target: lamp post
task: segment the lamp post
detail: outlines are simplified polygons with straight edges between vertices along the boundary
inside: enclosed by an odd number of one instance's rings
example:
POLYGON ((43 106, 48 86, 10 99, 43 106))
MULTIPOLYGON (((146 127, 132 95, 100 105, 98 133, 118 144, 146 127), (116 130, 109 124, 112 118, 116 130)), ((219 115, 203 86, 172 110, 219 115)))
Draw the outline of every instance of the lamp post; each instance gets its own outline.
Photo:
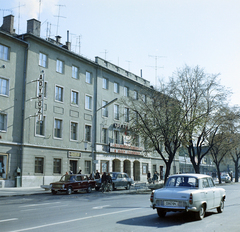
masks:
POLYGON ((96 165, 95 161, 96 162, 95 158, 96 146, 96 133, 97 129, 96 120, 97 112, 103 108, 105 108, 113 103, 119 99, 117 98, 116 98, 112 100, 103 106, 96 110, 95 111, 93 114, 92 121, 92 141, 91 145, 92 149, 91 153, 92 157, 92 175, 94 176, 96 170, 95 169, 96 165))

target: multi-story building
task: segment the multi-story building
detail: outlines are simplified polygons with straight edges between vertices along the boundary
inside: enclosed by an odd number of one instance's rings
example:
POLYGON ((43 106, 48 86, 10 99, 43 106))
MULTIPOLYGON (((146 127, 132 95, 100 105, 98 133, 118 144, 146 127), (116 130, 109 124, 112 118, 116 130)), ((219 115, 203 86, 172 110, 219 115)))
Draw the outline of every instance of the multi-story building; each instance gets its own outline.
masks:
MULTIPOLYGON (((118 100, 122 97, 135 96, 137 99, 143 87, 150 88, 150 82, 107 61, 97 57, 92 61, 71 51, 71 45, 68 40, 65 45, 60 42, 61 37, 57 36, 55 40, 49 38, 45 39, 40 37, 41 22, 33 19, 27 21, 27 34, 16 35, 13 26, 14 15, 5 16, 0 32, 0 182, 1 186, 37 186, 55 181, 66 172, 70 170, 75 173, 80 170, 84 173, 89 174, 96 169, 101 172, 118 171, 125 171, 136 181, 147 181, 147 171, 164 171, 164 164, 161 158, 145 151, 139 138, 133 146, 129 144, 125 134, 129 119, 129 110, 118 100), (15 181, 21 179, 21 184, 15 181)), ((177 171, 177 159, 173 170, 177 171)))

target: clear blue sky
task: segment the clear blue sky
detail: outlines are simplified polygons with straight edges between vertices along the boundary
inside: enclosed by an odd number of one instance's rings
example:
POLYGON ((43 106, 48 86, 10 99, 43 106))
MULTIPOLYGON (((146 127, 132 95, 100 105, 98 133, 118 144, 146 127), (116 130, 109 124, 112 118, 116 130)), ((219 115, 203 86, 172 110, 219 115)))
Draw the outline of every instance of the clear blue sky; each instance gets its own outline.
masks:
POLYGON ((143 77, 155 85, 155 62, 157 56, 157 78, 167 80, 177 68, 182 67, 186 64, 190 66, 200 65, 208 73, 220 73, 221 84, 232 89, 233 93, 231 103, 240 105, 240 99, 239 95, 240 83, 240 0, 40 0, 0 0, 0 24, 2 24, 2 17, 12 13, 15 17, 15 28, 17 33, 26 33, 26 20, 33 18, 39 19, 42 23, 41 36, 45 38, 50 32, 50 37, 54 38, 57 32, 61 36, 64 44, 67 38, 67 30, 70 30, 70 40, 74 51, 93 61, 96 55, 105 58, 109 61, 138 75, 142 69, 143 77), (81 45, 79 50, 79 36, 81 45))

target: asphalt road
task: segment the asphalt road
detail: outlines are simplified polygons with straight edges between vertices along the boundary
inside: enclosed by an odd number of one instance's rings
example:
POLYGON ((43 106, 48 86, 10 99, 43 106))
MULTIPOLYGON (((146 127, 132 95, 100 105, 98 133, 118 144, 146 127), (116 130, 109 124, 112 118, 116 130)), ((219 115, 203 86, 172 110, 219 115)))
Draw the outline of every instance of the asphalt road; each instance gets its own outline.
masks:
POLYGON ((223 214, 218 214, 216 210, 210 211, 206 213, 206 217, 201 221, 196 221, 192 215, 188 213, 168 213, 164 219, 160 219, 157 215, 156 210, 151 209, 149 199, 150 194, 126 194, 120 190, 112 193, 93 192, 89 194, 85 193, 81 193, 69 195, 62 194, 58 195, 45 194, 20 197, 21 196, 5 197, 0 199, 0 232, 11 231, 69 231, 118 232, 122 231, 126 232, 159 231, 169 232, 182 231, 187 232, 198 231, 211 232, 215 231, 220 232, 225 232, 227 231, 236 232, 240 231, 240 222, 239 218, 240 212, 240 184, 227 184, 222 186, 227 190, 227 199, 225 203, 225 208, 223 214))

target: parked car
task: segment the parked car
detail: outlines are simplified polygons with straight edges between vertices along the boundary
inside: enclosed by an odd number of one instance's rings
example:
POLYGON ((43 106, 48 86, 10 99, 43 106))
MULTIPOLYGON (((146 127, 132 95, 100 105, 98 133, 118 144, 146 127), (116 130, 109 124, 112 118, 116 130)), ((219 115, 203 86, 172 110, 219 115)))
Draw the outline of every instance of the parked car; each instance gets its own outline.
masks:
MULTIPOLYGON (((112 180, 112 189, 122 188, 123 187, 129 190, 134 183, 133 179, 129 177, 127 173, 121 172, 110 172, 110 173, 112 180)), ((94 188, 98 191, 101 187, 101 177, 100 179, 96 179, 96 188, 94 188)))
POLYGON ((77 192, 85 190, 86 191, 89 193, 91 192, 94 187, 95 189, 96 182, 95 180, 91 180, 87 175, 81 174, 66 174, 61 177, 60 181, 56 182, 50 184, 52 194, 56 194, 58 192, 65 192, 66 194, 70 194, 73 192, 77 192))
POLYGON ((222 213, 224 208, 224 202, 226 198, 226 194, 225 189, 221 188, 215 187, 212 177, 207 175, 199 174, 177 174, 169 177, 164 187, 157 190, 153 190, 150 197, 151 208, 156 209, 159 217, 165 217, 166 213, 171 211, 175 212, 179 212, 183 211, 188 212, 193 212, 198 220, 203 220, 206 210, 208 210, 216 208, 218 213, 222 213))
POLYGON ((224 181, 226 183, 230 183, 231 182, 231 178, 229 174, 225 173, 222 173, 221 176, 221 181, 224 181))

